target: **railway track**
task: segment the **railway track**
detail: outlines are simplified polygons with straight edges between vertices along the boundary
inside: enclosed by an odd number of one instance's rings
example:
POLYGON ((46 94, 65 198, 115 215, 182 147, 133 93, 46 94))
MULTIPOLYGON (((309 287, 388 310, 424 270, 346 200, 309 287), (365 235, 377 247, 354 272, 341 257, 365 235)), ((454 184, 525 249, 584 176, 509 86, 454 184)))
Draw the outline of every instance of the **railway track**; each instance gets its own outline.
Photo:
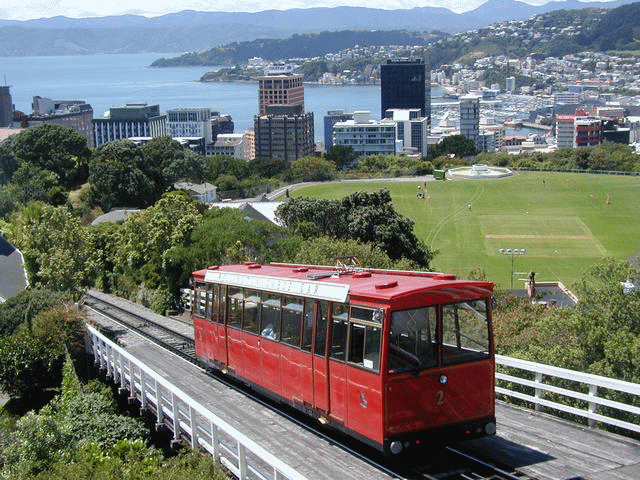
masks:
MULTIPOLYGON (((353 439, 318 426, 313 420, 294 410, 273 401, 248 389, 237 382, 217 372, 210 372, 211 376, 232 388, 240 390, 254 400, 286 417, 290 420, 348 451, 388 474, 393 478, 423 480, 536 480, 530 477, 514 472, 509 472, 471 456, 456 448, 448 447, 439 447, 434 450, 425 451, 425 455, 419 458, 405 458, 401 461, 384 457, 378 453, 363 446, 353 439)), ((154 320, 152 314, 143 312, 140 307, 128 307, 103 295, 97 296, 88 291, 83 302, 86 307, 143 336, 151 341, 197 365, 193 338, 177 331, 182 323, 168 317, 162 317, 162 321, 154 320), (172 324, 176 325, 176 329, 172 328, 172 324)))
POLYGON ((149 315, 136 312, 117 303, 106 299, 102 296, 99 297, 89 292, 84 296, 84 305, 154 342, 191 362, 197 363, 193 338, 183 334, 169 327, 170 322, 178 322, 165 317, 166 322, 161 323, 152 319, 149 315))

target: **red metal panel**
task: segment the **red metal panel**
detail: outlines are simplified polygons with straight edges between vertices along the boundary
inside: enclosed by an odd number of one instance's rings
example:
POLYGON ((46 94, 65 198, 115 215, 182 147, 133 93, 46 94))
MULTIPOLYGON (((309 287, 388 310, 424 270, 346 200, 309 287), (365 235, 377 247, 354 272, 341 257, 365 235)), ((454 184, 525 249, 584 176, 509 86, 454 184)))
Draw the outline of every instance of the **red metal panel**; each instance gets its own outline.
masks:
MULTIPOLYGON (((314 404, 314 391, 313 368, 313 356, 308 352, 300 351, 299 361, 300 377, 300 387, 301 401, 306 407, 311 408, 314 404)), ((283 380, 283 387, 284 385, 284 378, 283 380)))
POLYGON ((215 338, 212 340, 212 344, 215 340, 215 348, 214 352, 216 360, 223 365, 227 365, 228 361, 227 352, 226 327, 221 323, 215 323, 214 326, 212 336, 215 338))
POLYGON ((352 367, 347 367, 348 382, 347 385, 348 411, 349 413, 346 425, 350 429, 379 443, 383 443, 383 411, 382 388, 381 378, 379 374, 358 368, 352 367))
POLYGON ((329 416, 334 420, 341 422, 345 422, 348 413, 347 408, 346 387, 347 383, 347 369, 346 364, 331 360, 329 361, 330 377, 329 384, 330 397, 329 416))
POLYGON ((243 342, 243 360, 246 367, 244 370, 244 374, 245 378, 254 383, 261 384, 263 376, 261 369, 261 337, 244 332, 242 332, 243 342))
POLYGON ((329 386, 328 381, 328 369, 327 358, 315 355, 313 357, 313 384, 314 400, 313 404, 315 409, 323 412, 327 412, 329 405, 328 390, 329 386))
POLYGON ((312 403, 310 359, 310 354, 299 349, 283 344, 281 347, 280 365, 281 377, 282 396, 299 404, 304 404, 306 402, 309 407, 312 403))
POLYGON ((245 334, 241 331, 235 328, 227 327, 226 329, 227 335, 226 340, 226 344, 228 360, 228 368, 240 375, 244 375, 244 344, 243 337, 245 334))
POLYGON ((252 368, 256 369, 256 366, 260 365, 262 376, 261 380, 263 385, 270 390, 278 395, 282 394, 281 384, 280 357, 281 345, 276 341, 262 337, 258 337, 260 340, 260 361, 257 363, 252 363, 252 368))
POLYGON ((387 432, 392 435, 426 429, 494 415, 494 370, 492 360, 482 361, 426 370, 419 375, 403 374, 388 376, 387 391, 387 432), (443 385, 438 380, 441 374, 447 374, 448 382, 443 385))
POLYGON ((195 352, 198 357, 206 360, 210 360, 209 351, 208 340, 206 334, 207 322, 198 317, 193 317, 194 334, 195 348, 195 352))

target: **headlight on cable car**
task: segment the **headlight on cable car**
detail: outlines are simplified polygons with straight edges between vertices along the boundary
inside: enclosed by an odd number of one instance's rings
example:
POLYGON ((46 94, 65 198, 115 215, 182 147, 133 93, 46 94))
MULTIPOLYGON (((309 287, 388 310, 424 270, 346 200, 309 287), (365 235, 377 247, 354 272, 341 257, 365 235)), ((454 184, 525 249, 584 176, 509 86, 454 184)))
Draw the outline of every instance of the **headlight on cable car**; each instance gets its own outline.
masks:
POLYGON ((444 385, 445 384, 448 382, 448 378, 446 374, 441 374, 438 379, 439 383, 444 385))
POLYGON ((393 455, 398 454, 402 451, 403 447, 402 442, 398 441, 392 441, 390 445, 390 450, 393 455))
POLYGON ((494 435, 496 432, 496 424, 493 422, 489 422, 485 425, 484 429, 486 434, 489 435, 494 435))

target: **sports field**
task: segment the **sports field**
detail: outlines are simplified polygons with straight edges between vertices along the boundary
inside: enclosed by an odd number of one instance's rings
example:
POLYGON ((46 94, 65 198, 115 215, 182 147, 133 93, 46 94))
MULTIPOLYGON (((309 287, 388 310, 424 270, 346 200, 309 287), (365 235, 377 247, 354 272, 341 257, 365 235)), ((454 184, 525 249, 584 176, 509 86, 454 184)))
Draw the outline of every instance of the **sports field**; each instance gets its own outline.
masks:
POLYGON ((396 210, 415 221, 414 232, 437 252, 433 262, 433 269, 466 277, 473 268, 484 268, 488 279, 503 288, 509 288, 513 259, 514 288, 524 288, 522 280, 533 270, 538 281, 561 281, 570 287, 588 267, 606 256, 625 258, 640 250, 640 177, 540 172, 521 172, 511 177, 499 179, 396 182, 391 180, 372 181, 364 183, 345 182, 316 185, 292 191, 290 196, 306 196, 339 199, 355 191, 373 191, 386 186, 390 190, 396 210), (512 256, 501 254, 499 249, 526 249, 525 255, 512 256))

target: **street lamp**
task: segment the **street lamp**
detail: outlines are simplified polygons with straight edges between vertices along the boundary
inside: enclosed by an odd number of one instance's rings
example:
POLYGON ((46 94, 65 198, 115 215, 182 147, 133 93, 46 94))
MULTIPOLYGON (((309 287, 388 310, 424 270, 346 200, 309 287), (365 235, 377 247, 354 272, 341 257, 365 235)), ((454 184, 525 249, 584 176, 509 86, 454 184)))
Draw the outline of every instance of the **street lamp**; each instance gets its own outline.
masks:
POLYGON ((505 249, 501 248, 498 252, 505 255, 509 255, 511 258, 511 290, 513 290, 514 263, 514 256, 519 255, 523 255, 527 252, 526 251, 525 249, 505 249))

